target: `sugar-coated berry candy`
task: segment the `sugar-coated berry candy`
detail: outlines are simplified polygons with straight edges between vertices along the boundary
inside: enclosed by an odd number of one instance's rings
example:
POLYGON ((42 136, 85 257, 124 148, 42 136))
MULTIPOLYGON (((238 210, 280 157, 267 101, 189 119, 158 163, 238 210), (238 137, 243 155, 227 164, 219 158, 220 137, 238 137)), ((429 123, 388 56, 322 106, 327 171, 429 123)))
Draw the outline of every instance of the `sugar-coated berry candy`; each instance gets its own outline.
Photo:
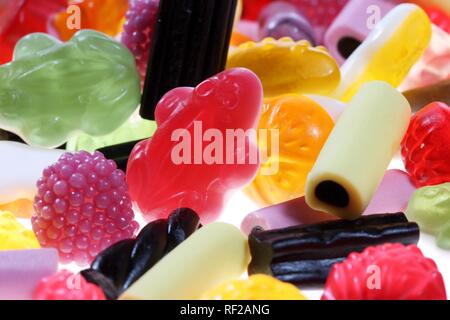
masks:
POLYGON ((368 248, 361 253, 351 253, 346 260, 333 266, 327 280, 322 300, 446 300, 446 292, 442 276, 433 260, 425 257, 417 246, 413 245, 407 246, 400 244, 387 244, 368 248))
POLYGON ((440 184, 446 182, 450 182, 450 167, 448 159, 450 158, 450 107, 444 103, 436 102, 430 104, 415 114, 411 119, 408 130, 402 142, 402 146, 401 150, 404 164, 407 171, 409 173, 417 187, 440 184))
POLYGON ((207 300, 306 300, 306 297, 302 294, 298 288, 291 284, 280 281, 270 276, 260 274, 258 275, 254 275, 245 280, 233 280, 226 282, 211 290, 203 294, 202 299, 207 300))
POLYGON ((38 242, 35 236, 32 231, 27 229, 23 227, 21 223, 17 221, 15 216, 10 212, 0 212, 0 250, 15 250, 32 249, 36 249, 40 247, 38 242))
POLYGON ((58 249, 61 262, 65 263, 74 261, 81 266, 90 262, 101 251, 114 243, 124 239, 132 238, 137 231, 139 226, 135 219, 123 171, 117 169, 114 161, 106 159, 98 150, 92 154, 84 151, 75 153, 67 153, 61 156, 57 162, 44 170, 43 175, 37 182, 38 191, 34 203, 35 212, 31 220, 34 231, 42 247, 54 247, 58 249))
POLYGON ((202 223, 210 222, 217 218, 223 207, 224 201, 231 190, 244 186, 253 178, 259 166, 259 162, 255 135, 250 134, 243 138, 235 139, 239 133, 255 130, 260 113, 262 98, 261 82, 254 73, 245 69, 237 68, 225 71, 204 81, 195 88, 183 87, 174 89, 167 93, 157 105, 156 114, 157 130, 151 139, 143 141, 136 145, 129 158, 127 170, 127 180, 130 190, 130 195, 137 204, 147 219, 166 218, 174 210, 180 207, 190 208, 199 214, 202 223), (191 143, 197 147, 191 149, 191 143), (230 130, 233 134, 230 138, 230 130))
POLYGON ((62 270, 57 273, 49 277, 42 279, 38 284, 34 292, 33 297, 34 300, 105 300, 105 296, 102 290, 94 284, 89 283, 79 274, 74 274, 66 270, 62 270))
POLYGON ((121 41, 135 56, 137 67, 141 76, 141 80, 144 81, 147 68, 148 58, 152 43, 153 32, 157 17, 158 12, 159 0, 130 0, 128 10, 125 16, 126 21, 124 25, 124 30, 121 36, 121 41))

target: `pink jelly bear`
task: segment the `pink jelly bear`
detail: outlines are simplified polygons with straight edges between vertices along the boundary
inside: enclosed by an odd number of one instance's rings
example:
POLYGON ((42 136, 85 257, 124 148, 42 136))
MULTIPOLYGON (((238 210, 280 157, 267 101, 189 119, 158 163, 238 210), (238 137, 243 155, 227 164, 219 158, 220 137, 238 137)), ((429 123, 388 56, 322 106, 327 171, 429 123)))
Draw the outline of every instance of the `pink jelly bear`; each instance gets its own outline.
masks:
POLYGON ((147 219, 166 218, 175 208, 188 207, 199 213, 202 222, 207 223, 217 218, 229 191, 243 186, 251 181, 259 167, 258 149, 256 145, 256 129, 259 119, 262 100, 262 85, 256 75, 247 69, 238 68, 228 70, 206 80, 194 88, 177 88, 170 91, 161 99, 156 108, 155 117, 158 128, 153 137, 138 144, 131 153, 128 164, 127 179, 132 200, 136 202, 147 219))

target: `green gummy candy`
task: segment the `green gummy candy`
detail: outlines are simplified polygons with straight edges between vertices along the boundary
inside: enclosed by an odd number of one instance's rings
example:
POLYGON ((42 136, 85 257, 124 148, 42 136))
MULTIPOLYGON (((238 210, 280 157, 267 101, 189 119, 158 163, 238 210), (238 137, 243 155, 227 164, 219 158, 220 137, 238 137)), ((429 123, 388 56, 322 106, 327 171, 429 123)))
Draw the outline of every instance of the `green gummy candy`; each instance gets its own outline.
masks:
POLYGON ((437 242, 439 246, 446 249, 450 249, 450 183, 445 183, 439 185, 423 187, 415 191, 409 202, 406 212, 408 219, 418 223, 422 231, 429 233, 437 237, 437 242))
POLYGON ((116 41, 101 33, 90 30, 80 30, 70 41, 63 43, 47 34, 39 33, 30 34, 20 39, 14 50, 13 61, 0 67, 0 128, 10 131, 18 135, 31 146, 55 147, 64 143, 72 136, 80 132, 95 136, 108 134, 124 123, 138 106, 140 99, 140 80, 133 55, 126 48, 116 41))
POLYGON ((151 137, 156 129, 156 124, 154 121, 144 120, 138 115, 133 114, 131 118, 118 128, 109 134, 102 136, 93 136, 82 133, 70 139, 67 143, 66 149, 69 151, 79 151, 83 150, 91 152, 104 147, 124 143, 130 141, 139 140, 151 137))

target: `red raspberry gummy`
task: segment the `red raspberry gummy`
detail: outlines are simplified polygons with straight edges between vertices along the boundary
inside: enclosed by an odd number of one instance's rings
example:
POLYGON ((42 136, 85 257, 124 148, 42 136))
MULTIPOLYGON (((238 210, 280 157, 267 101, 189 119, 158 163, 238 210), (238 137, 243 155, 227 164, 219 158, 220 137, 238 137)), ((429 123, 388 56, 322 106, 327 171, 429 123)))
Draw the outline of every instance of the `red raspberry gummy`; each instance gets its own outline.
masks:
POLYGON ((333 266, 325 284, 325 290, 321 300, 446 300, 446 293, 443 278, 434 261, 424 256, 418 247, 414 245, 406 246, 399 244, 386 244, 365 249, 362 253, 351 253, 346 260, 333 266))
POLYGON ((124 25, 124 30, 121 37, 121 42, 134 54, 138 70, 141 76, 142 84, 145 79, 150 48, 151 48, 153 32, 157 17, 159 4, 159 0, 130 0, 128 10, 125 17, 126 21, 124 25))
POLYGON ((78 265, 82 266, 92 261, 98 253, 113 244, 121 240, 133 237, 139 228, 138 224, 134 219, 134 213, 129 195, 124 172, 118 169, 114 161, 106 159, 103 154, 97 151, 92 154, 82 151, 77 153, 66 153, 54 164, 44 170, 43 175, 37 182, 38 191, 34 201, 35 214, 31 218, 32 226, 38 240, 42 247, 53 247, 58 249, 61 263, 67 263, 75 261, 78 265))
POLYGON ((401 151, 406 170, 409 174, 417 187, 440 184, 450 181, 450 107, 444 103, 436 102, 430 104, 416 113, 411 119, 409 127, 401 145, 401 151))
POLYGON ((89 283, 79 274, 73 274, 66 270, 62 270, 52 276, 41 279, 34 291, 33 296, 33 300, 105 300, 105 296, 102 290, 94 284, 89 283))

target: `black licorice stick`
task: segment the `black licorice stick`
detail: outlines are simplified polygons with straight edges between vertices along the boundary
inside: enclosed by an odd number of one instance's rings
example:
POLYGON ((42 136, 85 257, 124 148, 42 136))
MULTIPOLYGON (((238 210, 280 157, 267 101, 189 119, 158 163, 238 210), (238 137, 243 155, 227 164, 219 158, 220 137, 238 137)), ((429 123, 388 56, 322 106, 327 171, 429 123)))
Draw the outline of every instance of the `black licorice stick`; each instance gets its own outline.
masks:
POLYGON ((97 150, 103 153, 107 159, 112 160, 116 162, 118 168, 126 171, 128 159, 133 149, 136 144, 143 140, 136 140, 115 145, 104 147, 97 150))
POLYGON ((342 220, 326 222, 308 226, 293 227, 277 230, 265 231, 256 227, 249 236, 249 242, 252 259, 248 269, 249 274, 260 273, 270 274, 281 280, 292 279, 288 281, 297 285, 302 284, 323 284, 333 263, 344 260, 352 252, 362 252, 366 247, 389 242, 408 244, 417 244, 419 237, 419 229, 417 224, 408 222, 403 212, 396 214, 372 215, 363 217, 354 221, 348 221, 342 220))

